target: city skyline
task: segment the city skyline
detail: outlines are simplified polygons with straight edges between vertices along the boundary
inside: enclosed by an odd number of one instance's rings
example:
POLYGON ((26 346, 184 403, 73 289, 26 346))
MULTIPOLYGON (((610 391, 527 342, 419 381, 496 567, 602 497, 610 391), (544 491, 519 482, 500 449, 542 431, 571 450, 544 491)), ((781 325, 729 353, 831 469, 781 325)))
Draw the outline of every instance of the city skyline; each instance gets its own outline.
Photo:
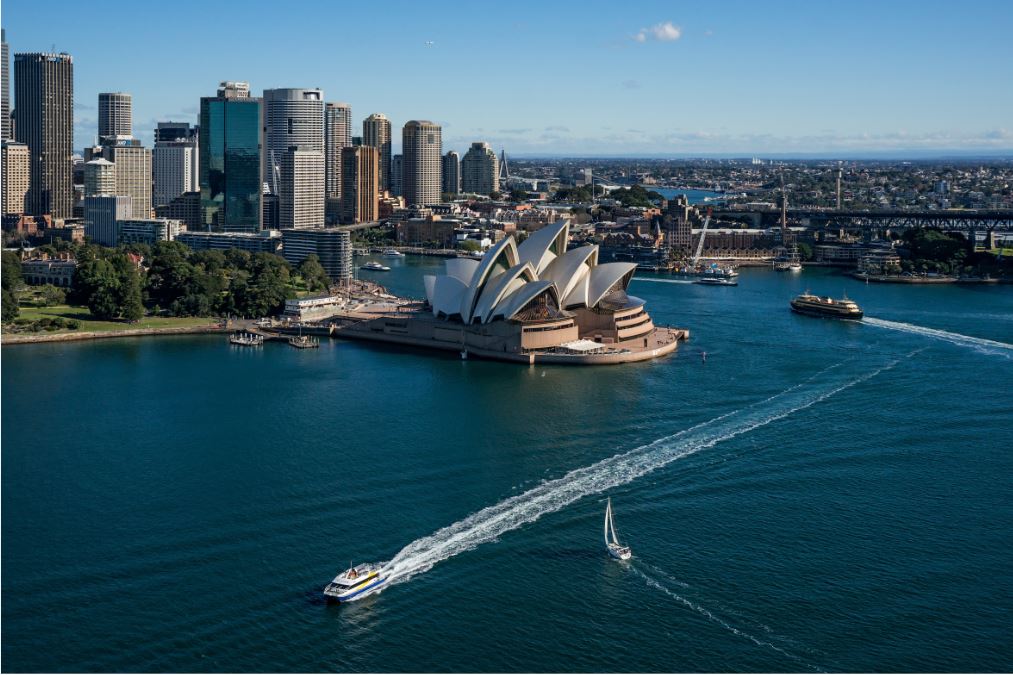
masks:
MULTIPOLYGON (((85 7, 58 1, 42 17, 37 7, 19 3, 5 8, 4 24, 12 53, 66 51, 75 58, 75 150, 91 145, 98 130, 98 92, 122 91, 133 95, 134 133, 148 146, 157 121, 196 121, 199 103, 221 80, 248 80, 255 95, 277 87, 321 88, 327 101, 346 101, 352 106, 354 130, 369 113, 384 112, 398 130, 410 119, 431 119, 444 129, 444 149, 466 150, 472 141, 485 141, 516 156, 686 156, 762 154, 769 156, 934 156, 950 154, 1000 155, 1013 153, 1013 89, 1004 85, 1013 50, 1006 36, 1013 21, 1013 6, 999 3, 888 5, 855 2, 845 7, 725 3, 715 10, 700 4, 645 3, 631 8, 598 3, 585 7, 514 5, 506 16, 482 6, 463 12, 453 5, 395 6, 396 21, 384 26, 383 50, 371 37, 340 29, 369 19, 369 7, 305 3, 287 16, 254 11, 232 17, 226 8, 199 6, 203 20, 185 30, 188 40, 166 65, 166 50, 177 44, 172 25, 145 20, 147 7, 133 11, 138 30, 117 32, 117 50, 85 37, 101 20, 85 7), (290 41, 282 53, 262 51, 263 41, 244 39, 244 33, 296 31, 309 14, 341 34, 342 49, 372 55, 370 68, 339 68, 345 62, 321 40, 290 41), (225 20, 235 27, 224 41, 214 27, 225 20), (200 47, 203 39, 216 46, 213 59, 200 47)), ((199 5, 183 1, 178 15, 185 16, 199 5)), ((400 152, 400 134, 393 133, 394 153, 400 152)))

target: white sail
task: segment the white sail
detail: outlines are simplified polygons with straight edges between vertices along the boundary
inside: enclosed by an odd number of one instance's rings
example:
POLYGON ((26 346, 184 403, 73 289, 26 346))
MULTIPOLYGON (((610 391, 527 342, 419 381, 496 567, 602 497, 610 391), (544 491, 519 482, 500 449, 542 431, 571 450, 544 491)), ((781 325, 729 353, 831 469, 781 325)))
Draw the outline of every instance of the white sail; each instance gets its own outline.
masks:
POLYGON ((607 507, 605 516, 604 533, 604 537, 606 546, 607 548, 610 542, 609 537, 609 530, 611 519, 611 499, 609 498, 607 502, 607 507))

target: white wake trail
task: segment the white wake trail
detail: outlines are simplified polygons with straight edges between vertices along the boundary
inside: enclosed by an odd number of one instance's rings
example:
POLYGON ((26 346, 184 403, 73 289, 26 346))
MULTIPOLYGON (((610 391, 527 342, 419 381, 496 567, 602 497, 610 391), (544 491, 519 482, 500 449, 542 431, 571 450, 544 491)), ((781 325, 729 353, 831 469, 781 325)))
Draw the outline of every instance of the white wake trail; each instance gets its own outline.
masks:
POLYGON ((822 668, 806 661, 800 657, 769 641, 757 637, 732 625, 706 608, 690 600, 675 592, 656 579, 634 566, 630 566, 631 571, 640 577, 648 586, 658 590, 732 633, 748 640, 759 646, 769 648, 804 666, 819 672, 825 672, 822 668))
MULTIPOLYGON (((589 466, 573 470, 562 476, 475 512, 461 520, 406 545, 384 568, 389 585, 405 581, 428 570, 437 563, 496 539, 503 534, 535 521, 544 515, 555 512, 584 497, 602 492, 627 483, 677 460, 798 412, 871 378, 900 362, 896 360, 862 376, 836 384, 825 382, 810 387, 805 383, 794 386, 757 404, 724 415, 630 451, 607 458, 589 466)), ((832 367, 823 372, 828 373, 836 367, 832 367)))
POLYGON ((642 281, 656 283, 681 284, 693 284, 694 280, 684 279, 657 279, 641 277, 633 277, 632 281, 642 281))
POLYGON ((942 340, 960 346, 969 347, 986 354, 998 355, 1013 359, 1013 344, 954 333, 942 330, 907 323, 891 321, 869 317, 864 317, 863 323, 878 327, 905 332, 942 340))

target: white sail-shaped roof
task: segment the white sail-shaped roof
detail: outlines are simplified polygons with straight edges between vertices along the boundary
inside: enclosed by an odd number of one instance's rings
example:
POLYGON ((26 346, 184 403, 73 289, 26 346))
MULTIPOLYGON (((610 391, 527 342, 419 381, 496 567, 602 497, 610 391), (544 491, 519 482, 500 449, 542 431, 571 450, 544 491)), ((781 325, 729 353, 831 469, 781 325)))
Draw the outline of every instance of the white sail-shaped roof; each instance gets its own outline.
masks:
POLYGON ((522 310, 533 300, 547 290, 553 295, 558 306, 558 294, 554 283, 547 280, 539 280, 524 285, 505 298, 492 314, 491 318, 502 317, 509 320, 522 310))
POLYGON ((556 258, 565 253, 569 234, 569 221, 561 220, 552 225, 548 225, 530 234, 518 247, 519 261, 531 263, 537 274, 541 274, 544 269, 556 258))
POLYGON ((445 261, 445 267, 447 275, 455 277, 467 285, 470 285, 472 279, 475 271, 481 263, 477 260, 466 258, 450 258, 445 261))
POLYGON ((587 302, 588 307, 595 307, 612 287, 621 281, 623 291, 627 288, 636 269, 636 263, 628 262, 614 262, 598 265, 592 268, 590 273, 587 302))
POLYGON ((451 317, 460 314, 462 299, 470 288, 455 277, 442 275, 435 278, 432 295, 429 299, 434 315, 438 316, 451 317))
POLYGON ((473 313, 473 319, 478 318, 483 323, 488 322, 496 306, 508 295, 524 285, 538 280, 531 263, 522 262, 509 270, 489 280, 486 284, 473 313))
POLYGON ((491 248, 480 262, 474 273, 466 291, 463 296, 460 311, 462 319, 465 323, 471 323, 474 315, 474 310, 485 284, 489 278, 505 272, 519 263, 516 243, 513 237, 506 237, 491 248))
POLYGON ((539 276, 555 282, 561 298, 563 308, 587 305, 587 281, 591 268, 597 264, 598 247, 592 245, 570 250, 563 255, 553 260, 539 276))

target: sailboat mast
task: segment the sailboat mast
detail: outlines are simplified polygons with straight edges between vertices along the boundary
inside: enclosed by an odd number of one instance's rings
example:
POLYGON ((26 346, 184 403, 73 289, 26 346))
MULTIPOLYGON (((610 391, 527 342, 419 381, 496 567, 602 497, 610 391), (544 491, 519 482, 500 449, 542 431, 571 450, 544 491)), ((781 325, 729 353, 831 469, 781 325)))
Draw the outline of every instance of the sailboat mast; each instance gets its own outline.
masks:
POLYGON ((604 531, 604 539, 607 547, 609 543, 609 527, 611 519, 611 501, 609 497, 607 504, 607 507, 605 516, 604 531))

